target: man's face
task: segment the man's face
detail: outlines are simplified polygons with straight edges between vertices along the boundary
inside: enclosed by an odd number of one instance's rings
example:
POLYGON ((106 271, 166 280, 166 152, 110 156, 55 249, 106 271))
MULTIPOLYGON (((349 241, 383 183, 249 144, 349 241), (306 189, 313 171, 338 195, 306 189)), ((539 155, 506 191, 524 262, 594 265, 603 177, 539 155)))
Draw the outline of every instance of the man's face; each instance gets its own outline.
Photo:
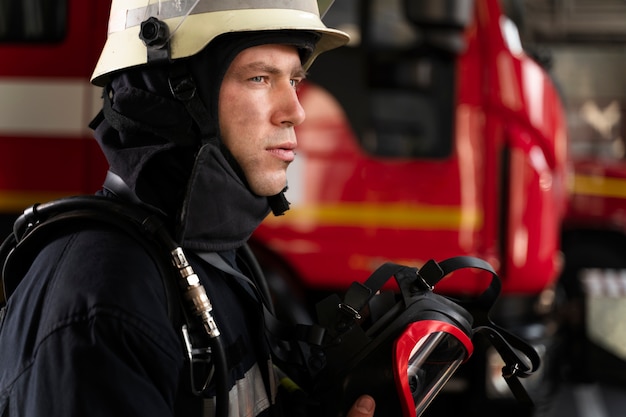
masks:
POLYGON ((305 120, 305 115, 296 94, 296 88, 305 76, 296 47, 280 45, 261 45, 243 50, 232 62, 226 73, 221 86, 219 97, 219 121, 222 140, 240 165, 253 192, 261 196, 270 196, 278 193, 286 186, 286 169, 295 156, 295 150, 297 143, 294 128, 305 120))

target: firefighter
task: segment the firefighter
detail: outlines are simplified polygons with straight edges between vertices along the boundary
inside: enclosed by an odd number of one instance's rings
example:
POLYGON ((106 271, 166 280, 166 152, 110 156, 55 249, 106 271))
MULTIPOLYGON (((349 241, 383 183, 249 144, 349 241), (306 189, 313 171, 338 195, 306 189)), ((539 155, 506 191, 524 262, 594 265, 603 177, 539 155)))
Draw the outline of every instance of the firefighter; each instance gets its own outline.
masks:
MULTIPOLYGON (((169 294, 156 261, 135 238, 120 230, 92 222, 56 231, 36 254, 3 311, 0 333, 0 415, 23 416, 248 416, 295 415, 295 409, 286 409, 261 318, 261 305, 253 286, 241 278, 236 254, 270 211, 279 216, 289 207, 285 198, 286 170, 295 157, 296 139, 293 129, 306 118, 295 92, 317 54, 347 43, 348 36, 323 25, 316 0, 194 1, 112 0, 108 37, 91 82, 103 88, 104 107, 91 125, 110 166, 101 195, 109 199, 126 201, 158 215, 181 247, 212 303, 212 317, 218 329, 224 363, 217 365, 213 349, 195 344, 202 336, 182 337, 167 308, 169 294), (216 375, 221 365, 225 370, 224 383, 216 375)), ((350 417, 373 416, 374 402, 370 396, 360 397, 349 412, 350 417)))

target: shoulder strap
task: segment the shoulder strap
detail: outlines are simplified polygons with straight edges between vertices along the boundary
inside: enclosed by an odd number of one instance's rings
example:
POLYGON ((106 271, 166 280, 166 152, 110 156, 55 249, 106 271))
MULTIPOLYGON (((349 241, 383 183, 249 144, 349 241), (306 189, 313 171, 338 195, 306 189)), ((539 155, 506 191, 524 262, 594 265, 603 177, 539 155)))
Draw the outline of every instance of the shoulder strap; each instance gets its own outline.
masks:
POLYGON ((257 282, 254 282, 242 273, 231 266, 215 252, 196 252, 197 255, 205 261, 224 272, 246 283, 255 293, 256 298, 261 301, 266 329, 272 335, 283 341, 304 342, 314 345, 321 345, 325 330, 321 327, 314 324, 293 324, 282 322, 274 316, 271 305, 259 291, 257 282))
POLYGON ((90 223, 111 226, 129 235, 142 245, 153 260, 160 272, 167 299, 168 314, 173 323, 177 325, 181 323, 180 304, 170 259, 164 251, 167 247, 163 237, 168 235, 164 225, 158 215, 125 202, 97 196, 76 196, 35 205, 28 208, 15 222, 13 232, 5 240, 0 248, 1 279, 4 299, 0 300, 0 304, 4 304, 18 285, 26 272, 26 268, 42 247, 54 237, 60 235, 69 225, 90 223))

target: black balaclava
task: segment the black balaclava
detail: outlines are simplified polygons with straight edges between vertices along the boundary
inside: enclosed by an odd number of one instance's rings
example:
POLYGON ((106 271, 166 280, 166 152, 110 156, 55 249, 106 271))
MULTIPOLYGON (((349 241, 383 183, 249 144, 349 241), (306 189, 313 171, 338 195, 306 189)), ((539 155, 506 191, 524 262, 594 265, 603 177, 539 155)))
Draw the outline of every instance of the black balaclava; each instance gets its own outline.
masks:
POLYGON ((240 167, 219 139, 218 110, 219 90, 226 70, 237 54, 247 48, 264 44, 284 44, 298 47, 303 62, 308 58, 319 36, 315 33, 291 31, 229 33, 211 42, 208 47, 195 56, 163 66, 146 66, 125 71, 113 76, 110 83, 105 89, 105 109, 104 116, 94 120, 95 135, 110 165, 110 169, 141 202, 165 213, 180 244, 190 249, 219 251, 237 248, 243 244, 269 212, 272 199, 281 201, 282 194, 270 198, 257 196, 249 188, 240 167), (185 105, 174 97, 170 85, 170 80, 189 73, 195 82, 204 111, 194 117, 185 105))

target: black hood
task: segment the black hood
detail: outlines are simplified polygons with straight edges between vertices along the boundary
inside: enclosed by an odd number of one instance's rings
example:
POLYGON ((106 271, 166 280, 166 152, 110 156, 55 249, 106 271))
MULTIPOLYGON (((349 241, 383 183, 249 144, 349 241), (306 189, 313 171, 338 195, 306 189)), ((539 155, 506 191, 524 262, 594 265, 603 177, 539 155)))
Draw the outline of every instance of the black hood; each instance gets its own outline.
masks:
MULTIPOLYGON (((271 198, 257 196, 249 188, 239 166, 220 141, 217 108, 220 85, 227 68, 238 53, 249 47, 269 43, 298 45, 303 58, 311 52, 317 35, 305 33, 277 32, 266 33, 230 34, 215 40, 199 55, 164 66, 146 66, 125 71, 114 76, 105 90, 105 110, 92 124, 95 130, 95 136, 109 163, 110 169, 144 204, 151 206, 166 214, 179 241, 183 246, 205 250, 226 250, 241 246, 270 211, 273 202, 285 203, 282 194, 271 198), (202 112, 194 112, 172 92, 171 80, 182 75, 191 75, 202 106, 202 112)), ((273 212, 280 214, 288 207, 285 206, 273 212)))

